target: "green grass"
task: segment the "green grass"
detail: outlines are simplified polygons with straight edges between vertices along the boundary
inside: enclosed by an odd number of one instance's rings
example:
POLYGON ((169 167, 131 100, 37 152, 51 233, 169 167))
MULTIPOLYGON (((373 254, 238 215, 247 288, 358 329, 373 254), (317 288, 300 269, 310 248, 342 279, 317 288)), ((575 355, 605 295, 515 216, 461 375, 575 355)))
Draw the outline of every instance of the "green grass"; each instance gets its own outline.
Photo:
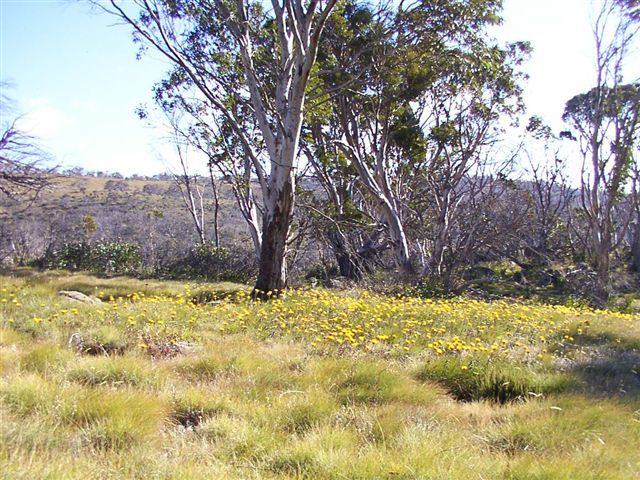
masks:
POLYGON ((132 386, 141 388, 158 384, 161 380, 155 368, 135 357, 102 357, 80 358, 73 367, 69 369, 66 375, 67 380, 88 386, 109 385, 113 386, 124 385, 132 386))
POLYGON ((101 279, 84 275, 32 274, 0 279, 0 469, 4 478, 329 479, 635 479, 640 468, 640 318, 612 313, 530 305, 485 304, 463 300, 427 302, 380 297, 363 292, 292 292, 282 301, 252 304, 241 287, 153 282, 143 292, 137 280, 101 279), (96 294, 108 286, 104 305, 81 305, 59 298, 56 291, 79 285, 96 294), (219 303, 205 304, 194 292, 235 292, 219 303))
POLYGON ((434 359, 421 366, 416 373, 416 378, 422 381, 434 381, 440 384, 455 398, 462 401, 473 401, 486 400, 502 404, 513 401, 522 400, 568 390, 576 385, 576 380, 568 373, 536 371, 525 365, 514 364, 507 361, 488 358, 479 358, 475 360, 470 360, 454 357, 434 359))

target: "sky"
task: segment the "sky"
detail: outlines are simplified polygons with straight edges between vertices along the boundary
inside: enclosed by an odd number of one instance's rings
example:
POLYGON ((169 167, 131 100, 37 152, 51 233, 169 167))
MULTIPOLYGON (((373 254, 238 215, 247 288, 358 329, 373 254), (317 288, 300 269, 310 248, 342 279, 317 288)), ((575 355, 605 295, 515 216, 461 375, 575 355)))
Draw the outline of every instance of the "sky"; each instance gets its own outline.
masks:
MULTIPOLYGON (((173 150, 164 137, 161 129, 151 128, 137 117, 134 110, 141 104, 153 104, 151 91, 154 83, 161 79, 168 66, 158 55, 145 55, 141 61, 136 59, 137 48, 132 42, 130 28, 114 24, 114 19, 103 14, 98 14, 76 1, 42 0, 0 0, 0 80, 12 84, 1 92, 15 100, 14 115, 22 115, 20 126, 40 139, 40 144, 54 156, 55 162, 63 168, 80 166, 89 171, 102 171, 150 175, 163 172, 175 162, 173 150)), ((504 0, 503 24, 492 32, 501 41, 529 40, 535 50, 524 69, 530 78, 525 85, 525 100, 529 115, 539 115, 558 132, 562 127, 561 117, 565 102, 575 95, 590 90, 595 78, 593 63, 593 40, 591 32, 592 0, 504 0)), ((630 63, 632 68, 640 68, 640 57, 637 53, 630 63)))

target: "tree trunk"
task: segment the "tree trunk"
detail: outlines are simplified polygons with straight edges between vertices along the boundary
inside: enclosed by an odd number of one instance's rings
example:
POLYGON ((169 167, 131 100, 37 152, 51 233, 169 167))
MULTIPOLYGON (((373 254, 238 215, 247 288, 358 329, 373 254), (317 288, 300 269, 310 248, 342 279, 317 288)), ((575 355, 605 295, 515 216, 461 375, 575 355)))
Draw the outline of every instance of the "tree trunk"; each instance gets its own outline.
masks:
POLYGON ((391 239, 395 260, 402 274, 412 276, 415 272, 409 258, 409 249, 403 225, 398 215, 386 198, 381 198, 380 201, 382 210, 382 214, 387 224, 391 239))
POLYGON ((443 272, 444 255, 446 244, 446 236, 447 232, 445 228, 441 228, 438 233, 435 240, 433 250, 425 266, 423 273, 424 274, 431 277, 440 277, 443 272))
POLYGON ((356 257, 349 249, 348 242, 340 232, 334 230, 328 233, 329 241, 337 262, 341 276, 351 280, 360 280, 362 276, 356 257))
POLYGON ((634 231, 633 232, 631 248, 631 254, 632 258, 631 267, 632 271, 640 273, 640 217, 637 223, 633 227, 634 231))
POLYGON ((286 245, 291 221, 294 202, 294 181, 293 174, 283 175, 283 184, 271 190, 265 210, 263 221, 262 246, 259 264, 259 273, 253 293, 253 298, 265 299, 279 295, 286 286, 286 245))
POLYGON ((219 197, 218 186, 215 179, 211 165, 209 165, 209 169, 210 179, 212 189, 213 197, 213 228, 214 244, 216 249, 220 249, 219 222, 219 218, 220 204, 219 197))
POLYGON ((245 217, 246 222, 252 241, 256 258, 259 262, 262 249, 262 233, 260 229, 257 207, 254 202, 250 206, 250 208, 245 217))
POLYGON ((609 299, 610 289, 610 260, 609 256, 611 248, 611 242, 609 237, 605 234, 594 247, 593 251, 592 266, 596 274, 596 282, 594 296, 597 306, 601 308, 606 307, 609 299))
POLYGON ((443 272, 444 255, 450 228, 449 219, 449 195, 447 192, 443 206, 437 220, 437 231, 432 253, 431 253, 422 274, 433 277, 440 277, 443 272))

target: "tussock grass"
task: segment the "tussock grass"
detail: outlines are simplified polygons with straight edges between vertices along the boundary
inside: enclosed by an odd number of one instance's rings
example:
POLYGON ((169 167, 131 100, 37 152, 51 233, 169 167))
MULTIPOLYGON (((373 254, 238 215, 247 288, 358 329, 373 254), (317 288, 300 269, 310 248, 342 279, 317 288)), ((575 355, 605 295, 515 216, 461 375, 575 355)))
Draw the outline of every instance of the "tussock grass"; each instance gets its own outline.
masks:
POLYGON ((35 413, 44 412, 54 404, 56 399, 56 386, 39 375, 35 374, 26 374, 18 377, 7 384, 0 386, 0 391, 3 401, 10 411, 20 416, 24 416, 35 413))
POLYGON ((498 403, 503 403, 519 400, 524 400, 550 393, 560 392, 575 386, 576 382, 571 375, 538 371, 533 370, 530 366, 513 364, 503 360, 487 358, 482 358, 475 360, 454 357, 452 358, 441 358, 430 360, 417 370, 415 377, 422 381, 435 381, 444 387, 455 399, 463 401, 471 401, 486 400, 498 403))
POLYGON ((190 387, 181 392, 177 392, 171 400, 171 418, 185 428, 194 428, 199 426, 201 422, 228 409, 227 401, 216 392, 202 388, 190 387))
POLYGON ((297 391, 292 391, 279 396, 273 407, 273 412, 271 418, 275 427, 286 433, 291 434, 303 435, 314 429, 331 422, 332 417, 338 409, 336 401, 327 393, 321 390, 313 390, 305 392, 297 391))
POLYGON ((118 449, 125 448, 148 437, 157 432, 163 422, 168 416, 169 406, 154 396, 130 390, 116 391, 108 389, 89 389, 66 391, 62 400, 61 419, 66 422, 79 428, 83 438, 92 448, 107 449, 118 449))
POLYGON ((10 347, 19 345, 27 340, 24 335, 17 331, 12 329, 0 328, 0 347, 10 347))
POLYGON ((30 350, 22 354, 20 358, 20 362, 21 368, 27 371, 40 373, 46 376, 48 374, 53 375, 64 368, 74 357, 73 353, 67 349, 61 348, 57 345, 47 343, 36 345, 30 350))
POLYGON ((640 407, 638 367, 640 318, 610 312, 531 305, 486 304, 462 299, 435 301, 382 297, 358 290, 336 294, 323 290, 289 293, 285 299, 264 303, 250 303, 244 290, 217 296, 232 286, 168 284, 55 273, 2 278, 0 301, 0 470, 5 478, 250 479, 452 479, 635 479, 640 468, 640 407), (57 297, 58 290, 72 287, 103 297, 103 305, 77 305, 57 297), (175 346, 167 356, 150 350, 161 343, 175 346))
POLYGON ((296 478, 317 478, 321 475, 320 471, 320 466, 316 460, 314 451, 304 445, 294 445, 285 450, 281 450, 275 453, 268 463, 268 469, 276 474, 280 474, 296 478))
POLYGON ((67 379, 71 381, 90 386, 104 385, 117 386, 123 385, 127 386, 146 387, 158 384, 161 380, 156 370, 153 366, 143 364, 138 357, 90 357, 77 360, 76 365, 67 372, 67 379))
POLYGON ((79 353, 90 355, 120 355, 128 351, 133 349, 136 344, 136 338, 114 325, 100 325, 93 328, 86 328, 78 332, 79 337, 74 337, 71 341, 79 353))
POLYGON ((207 353, 203 355, 196 357, 179 359, 174 366, 177 373, 193 380, 203 381, 212 380, 220 376, 231 374, 235 369, 235 357, 231 356, 221 355, 217 353, 207 353))

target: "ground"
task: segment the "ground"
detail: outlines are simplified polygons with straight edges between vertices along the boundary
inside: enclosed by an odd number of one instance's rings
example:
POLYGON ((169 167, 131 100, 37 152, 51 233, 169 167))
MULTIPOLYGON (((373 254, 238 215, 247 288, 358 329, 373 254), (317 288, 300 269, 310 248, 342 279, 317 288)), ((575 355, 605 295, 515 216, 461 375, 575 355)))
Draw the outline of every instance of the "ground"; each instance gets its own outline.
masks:
POLYGON ((231 284, 186 284, 25 270, 0 276, 0 469, 4 478, 183 478, 516 479, 637 479, 640 468, 640 316, 588 309, 501 301, 489 303, 468 299, 431 300, 376 295, 364 290, 339 291, 316 289, 291 291, 282 299, 258 303, 250 301, 248 287, 231 284), (76 290, 103 299, 101 304, 83 304, 57 295, 59 290, 76 290))

